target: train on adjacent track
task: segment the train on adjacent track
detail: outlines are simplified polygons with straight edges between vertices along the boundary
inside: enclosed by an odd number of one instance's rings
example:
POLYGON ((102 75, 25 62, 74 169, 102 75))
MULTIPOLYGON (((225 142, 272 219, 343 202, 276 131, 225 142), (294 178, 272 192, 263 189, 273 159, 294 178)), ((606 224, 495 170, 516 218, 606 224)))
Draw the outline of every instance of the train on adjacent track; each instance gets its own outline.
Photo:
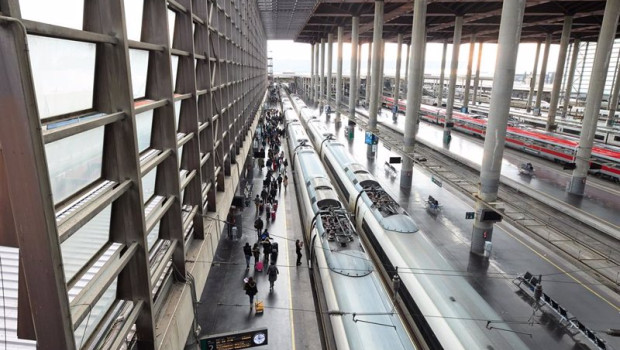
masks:
POLYGON ((407 325, 395 309, 391 299, 391 292, 384 287, 374 266, 330 180, 302 125, 298 120, 296 112, 290 108, 288 98, 282 97, 282 107, 285 115, 288 145, 294 171, 294 179, 305 238, 311 251, 310 266, 317 294, 325 345, 326 349, 394 349, 409 350, 418 349, 415 340, 410 336, 407 325))
MULTIPOLYGON (((507 146, 535 156, 566 165, 574 164, 579 144, 577 140, 571 137, 520 126, 507 126, 506 142, 507 146)), ((615 182, 620 182, 620 148, 608 145, 596 144, 592 149, 590 173, 599 176, 610 179, 615 182)), ((454 111, 452 117, 455 130, 481 138, 485 138, 487 119, 480 115, 462 113, 454 111)), ((445 109, 440 107, 421 105, 420 119, 430 123, 443 125, 445 120, 445 109)), ((384 103, 387 107, 393 106, 394 102, 391 97, 383 97, 384 103)), ((406 101, 399 101, 399 110, 406 110, 406 101)))
POLYGON ((424 273, 424 271, 454 271, 453 267, 438 251, 425 234, 421 232, 413 219, 366 169, 348 154, 344 145, 336 140, 333 134, 328 130, 324 121, 319 119, 316 112, 308 108, 300 98, 291 95, 291 101, 307 131, 309 138, 329 172, 348 210, 352 213, 357 230, 368 247, 373 248, 369 251, 379 264, 383 279, 389 282, 397 274, 400 281, 396 299, 417 337, 423 339, 427 349, 523 349, 528 348, 514 332, 492 332, 483 320, 495 320, 506 330, 510 328, 463 276, 437 273, 424 273))

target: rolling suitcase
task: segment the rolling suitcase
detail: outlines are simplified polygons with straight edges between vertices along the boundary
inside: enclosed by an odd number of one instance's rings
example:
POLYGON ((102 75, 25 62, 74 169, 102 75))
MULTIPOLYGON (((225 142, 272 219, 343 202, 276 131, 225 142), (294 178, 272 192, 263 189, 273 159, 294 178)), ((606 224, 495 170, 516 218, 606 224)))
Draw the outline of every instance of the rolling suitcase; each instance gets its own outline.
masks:
POLYGON ((263 314, 264 310, 264 305, 263 301, 256 301, 255 304, 255 314, 263 314))
POLYGON ((263 268, 263 262, 264 261, 260 260, 255 264, 255 268, 257 272, 262 272, 263 268))
POLYGON ((272 221, 275 221, 276 216, 276 212, 274 211, 271 212, 271 217, 272 221))

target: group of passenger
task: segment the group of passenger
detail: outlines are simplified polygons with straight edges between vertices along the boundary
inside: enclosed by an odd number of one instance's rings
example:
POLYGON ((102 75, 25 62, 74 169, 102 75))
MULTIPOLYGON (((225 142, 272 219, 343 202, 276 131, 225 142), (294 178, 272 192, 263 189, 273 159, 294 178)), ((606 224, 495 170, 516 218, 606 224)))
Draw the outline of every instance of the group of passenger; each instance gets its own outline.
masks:
MULTIPOLYGON (((261 190, 254 199, 256 213, 254 226, 256 230, 257 240, 253 245, 247 242, 243 248, 246 261, 246 270, 249 270, 253 258, 255 272, 263 272, 263 266, 268 266, 266 270, 270 284, 270 291, 272 291, 279 272, 276 264, 279 251, 278 243, 273 241, 268 230, 269 223, 275 221, 279 203, 279 199, 283 184, 285 192, 289 181, 286 173, 288 162, 281 148, 281 138, 284 134, 284 130, 281 126, 283 119, 282 113, 276 110, 268 110, 260 120, 253 142, 254 154, 257 159, 256 164, 259 172, 263 173, 263 167, 267 167, 261 190), (265 220, 261 219, 263 211, 265 215, 265 220)), ((250 300, 250 308, 252 308, 254 297, 258 291, 256 280, 248 276, 244 289, 250 300)), ((299 248, 298 256, 302 254, 299 248)), ((297 254, 297 246, 301 247, 297 242, 296 249, 297 254)))

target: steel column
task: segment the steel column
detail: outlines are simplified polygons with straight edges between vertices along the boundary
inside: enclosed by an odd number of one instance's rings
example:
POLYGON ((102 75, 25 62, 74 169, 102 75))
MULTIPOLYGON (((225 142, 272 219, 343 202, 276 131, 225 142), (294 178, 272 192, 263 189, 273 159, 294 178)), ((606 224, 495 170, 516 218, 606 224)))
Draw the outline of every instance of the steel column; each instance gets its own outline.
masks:
POLYGON ((332 76, 332 72, 333 50, 333 34, 329 32, 328 36, 328 40, 327 45, 328 45, 327 62, 327 70, 326 93, 326 104, 329 105, 331 104, 331 100, 332 80, 333 82, 332 76))
MULTIPOLYGON (((384 1, 380 0, 375 1, 374 21, 373 34, 373 41, 374 45, 372 55, 372 75, 371 80, 370 103, 368 113, 369 117, 367 126, 370 132, 375 132, 377 128, 377 116, 380 106, 379 94, 380 94, 382 84, 381 80, 381 67, 383 43, 382 34, 383 36, 383 25, 384 1)), ((367 145, 367 158, 374 158, 376 149, 376 145, 367 145)))
POLYGON ((472 105, 476 106, 475 105, 478 99, 478 93, 480 81, 480 69, 482 56, 483 48, 483 42, 478 43, 478 54, 476 72, 474 80, 473 94, 472 99, 472 105))
POLYGON ((370 101, 371 79, 371 69, 373 42, 368 42, 367 65, 366 79, 365 88, 365 106, 368 108, 370 101))
MULTIPOLYGON (((396 65, 395 80, 393 97, 394 99, 394 106, 398 106, 399 101, 400 97, 400 78, 401 62, 402 52, 403 34, 399 33, 397 36, 397 56, 396 65)), ((397 113, 394 113, 394 118, 397 118, 397 113)))
MULTIPOLYGON (((358 72, 356 68, 361 57, 357 57, 357 50, 352 49, 351 56, 350 70, 349 85, 349 115, 351 119, 355 116, 356 96, 358 92, 357 79, 358 72)), ((353 16, 352 21, 351 48, 357 47, 359 38, 358 32, 359 28, 359 16, 353 16)))
POLYGON ((561 88, 561 85, 564 74, 564 68, 566 63, 567 51, 570 39, 570 35, 573 18, 572 16, 565 16, 564 21, 560 44, 560 46, 552 90, 546 126, 546 131, 551 131, 555 129, 555 120, 557 109, 559 102, 559 96, 561 88))
POLYGON ((541 42, 538 42, 537 44, 535 57, 533 70, 532 73, 530 80, 530 87, 528 95, 528 97, 526 105, 526 111, 529 113, 531 110, 531 106, 533 99, 536 83, 537 72, 539 59, 541 46, 541 42))
POLYGON ((488 204, 496 201, 499 184, 506 132, 509 113, 522 24, 526 0, 516 0, 503 2, 498 41, 497 58, 490 103, 488 125, 484 145, 484 150, 480 176, 479 199, 476 203, 476 215, 472 233, 471 248, 471 253, 479 255, 485 255, 485 243, 492 240, 493 222, 481 221, 481 211, 487 209, 488 204))
POLYGON ((463 16, 457 16, 455 19, 453 43, 452 59, 451 59, 449 83, 444 129, 443 143, 449 143, 451 138, 452 120, 452 116, 454 107, 454 102, 457 79, 458 64, 459 52, 461 40, 461 35, 463 20, 463 16))
POLYGON ((336 122, 340 122, 341 114, 342 87, 343 49, 343 38, 344 28, 339 25, 337 35, 337 61, 336 90, 336 99, 335 106, 336 118, 336 122))
POLYGON ((563 104, 562 114, 562 118, 566 118, 569 109, 570 103, 570 97, 572 93, 572 88, 576 67, 579 52, 580 40, 576 38, 573 43, 571 62, 569 69, 569 74, 567 78, 566 87, 563 104))
MULTIPOLYGON (((617 65, 616 72, 616 77, 610 99, 609 100, 608 107, 609 115, 606 124, 609 127, 613 126, 614 121, 618 103, 620 90, 620 65, 617 65)), ((620 51, 619 54, 620 57, 620 51)))
POLYGON ((609 0, 606 4, 603 20, 596 48, 588 90, 580 139, 575 161, 576 167, 574 171, 568 187, 568 192, 577 195, 583 195, 584 193, 592 149, 604 88, 606 78, 620 11, 620 0, 609 0))
POLYGON ((309 98, 314 101, 314 97, 315 77, 315 65, 316 67, 315 58, 315 53, 314 55, 316 45, 313 43, 311 43, 311 64, 310 81, 309 98))
POLYGON ((423 93, 422 89, 422 85, 424 78, 424 51, 426 30, 425 29, 427 2, 426 0, 414 0, 414 9, 411 39, 412 37, 412 50, 408 58, 410 69, 408 78, 407 99, 407 105, 405 121, 404 138, 404 150, 409 156, 403 157, 403 164, 401 169, 400 186, 404 188, 410 188, 412 181, 413 158, 412 159, 419 118, 418 112, 420 108, 423 93))
POLYGON ((320 47, 321 52, 320 57, 320 67, 319 90, 319 99, 318 97, 319 106, 324 106, 325 90, 325 38, 321 38, 320 47))
MULTIPOLYGON (((408 83, 409 62, 410 50, 411 44, 406 44, 405 66, 405 71, 403 76, 404 80, 403 85, 405 89, 407 89, 408 83)), ((407 94, 407 91, 405 91, 405 94, 407 94)))
POLYGON ((468 109, 469 105, 470 92, 470 88, 473 62, 475 45, 475 35, 471 35, 470 40, 468 60, 466 75, 466 80, 464 88, 464 96, 462 106, 468 109))
POLYGON ((446 40, 445 39, 443 43, 442 56, 439 81, 437 95, 436 105, 440 107, 443 105, 443 97, 444 83, 445 71, 447 52, 447 45, 448 45, 446 40))
POLYGON ((320 47, 319 43, 316 43, 315 46, 315 53, 314 51, 315 57, 315 78, 313 99, 315 103, 319 103, 319 87, 320 83, 319 72, 319 62, 320 47))
POLYGON ((538 84, 538 90, 536 96, 535 104, 534 106, 536 115, 540 115, 541 109, 541 105, 542 97, 544 94, 544 85, 546 78, 546 73, 551 43, 551 34, 546 34, 545 47, 541 69, 538 84))

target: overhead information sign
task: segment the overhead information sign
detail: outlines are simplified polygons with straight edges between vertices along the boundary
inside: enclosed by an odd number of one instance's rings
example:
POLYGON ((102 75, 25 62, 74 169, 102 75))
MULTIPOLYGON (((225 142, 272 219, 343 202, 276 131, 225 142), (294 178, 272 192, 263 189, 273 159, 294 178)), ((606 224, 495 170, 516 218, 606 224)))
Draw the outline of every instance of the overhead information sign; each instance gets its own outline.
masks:
POLYGON ((221 334, 207 337, 200 340, 200 350, 229 350, 244 349, 267 345, 268 345, 268 329, 266 328, 236 332, 221 334))

